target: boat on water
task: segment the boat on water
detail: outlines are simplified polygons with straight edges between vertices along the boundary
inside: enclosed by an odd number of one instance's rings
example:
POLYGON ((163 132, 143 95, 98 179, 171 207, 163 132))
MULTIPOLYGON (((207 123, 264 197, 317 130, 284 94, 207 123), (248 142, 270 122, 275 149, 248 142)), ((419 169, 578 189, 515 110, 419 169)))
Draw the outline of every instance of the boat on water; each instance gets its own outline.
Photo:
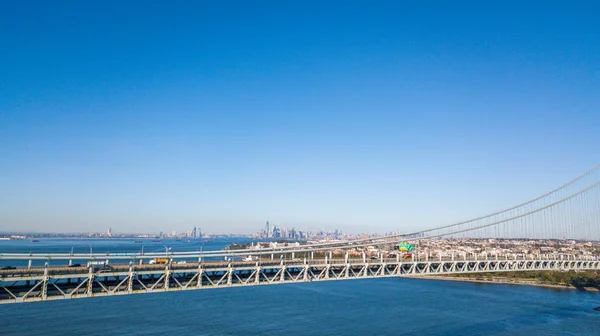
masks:
POLYGON ((140 240, 135 240, 132 242, 137 243, 142 243, 142 241, 140 240))
POLYGON ((38 242, 40 241, 36 239, 32 239, 31 242, 35 242, 33 243, 38 242))

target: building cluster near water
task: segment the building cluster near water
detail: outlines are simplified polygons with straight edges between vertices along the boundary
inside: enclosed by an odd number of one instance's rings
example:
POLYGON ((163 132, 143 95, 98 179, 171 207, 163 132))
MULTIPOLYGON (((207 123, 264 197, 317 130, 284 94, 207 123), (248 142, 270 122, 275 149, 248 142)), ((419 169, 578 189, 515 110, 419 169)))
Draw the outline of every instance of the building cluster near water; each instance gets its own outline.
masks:
MULTIPOLYGON (((483 259, 490 258, 522 258, 533 259, 553 255, 568 255, 584 257, 593 257, 600 254, 600 242, 592 241, 556 240, 512 239, 448 239, 440 238, 415 241, 408 241, 416 247, 412 253, 420 257, 449 259, 460 258, 468 259, 473 258, 483 259)), ((386 247, 379 247, 373 246, 364 248, 369 256, 387 255, 397 253, 397 249, 391 245, 386 247)), ((358 255, 362 253, 362 248, 349 253, 358 255)), ((341 250, 333 252, 345 253, 341 250)))
POLYGON ((594 256, 600 254, 600 242, 592 241, 560 240, 528 239, 433 239, 420 241, 418 247, 421 252, 426 253, 433 257, 469 256, 486 257, 509 257, 517 255, 534 257, 542 255, 554 255, 558 254, 582 256, 594 256))
MULTIPOLYGON (((407 241, 415 247, 411 253, 420 257, 449 259, 454 258, 466 259, 475 258, 483 259, 488 258, 522 258, 533 259, 553 255, 568 255, 588 257, 600 255, 600 242, 567 240, 504 239, 446 239, 440 238, 417 241, 407 241)), ((362 256, 363 252, 371 258, 383 256, 388 257, 394 256, 399 253, 398 246, 401 242, 397 244, 389 244, 385 246, 370 246, 351 249, 332 249, 333 255, 341 255, 347 253, 351 256, 362 256)), ((271 241, 253 242, 243 247, 252 250, 257 250, 287 246, 303 246, 324 243, 338 243, 343 244, 346 240, 336 240, 326 239, 324 240, 312 240, 304 242, 271 241)))
POLYGON ((0 240, 13 240, 20 239, 24 239, 27 237, 24 235, 5 235, 7 236, 2 236, 1 235, 0 240))
MULTIPOLYGON (((267 240, 278 239, 282 240, 286 239, 293 240, 313 240, 330 241, 343 240, 364 239, 382 236, 383 235, 369 234, 365 233, 359 234, 354 234, 344 233, 339 229, 301 229, 280 227, 267 221, 265 225, 265 228, 253 234, 249 235, 249 238, 254 239, 263 239, 267 240)), ((385 235, 393 234, 391 232, 385 235)), ((414 238, 419 238, 415 236, 414 238)))

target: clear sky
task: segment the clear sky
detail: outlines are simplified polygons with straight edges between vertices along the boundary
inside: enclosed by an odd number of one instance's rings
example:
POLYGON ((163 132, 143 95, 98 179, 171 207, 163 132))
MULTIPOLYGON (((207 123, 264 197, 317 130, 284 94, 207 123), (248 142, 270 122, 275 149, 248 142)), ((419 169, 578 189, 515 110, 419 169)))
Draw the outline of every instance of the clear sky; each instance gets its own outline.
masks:
POLYGON ((198 225, 205 232, 255 232, 268 220, 277 226, 303 228, 336 228, 356 232, 381 232, 431 227, 479 215, 532 198, 576 176, 600 161, 600 6, 598 2, 502 1, 492 2, 374 1, 3 1, 0 5, 0 231, 94 231, 135 232, 182 231, 198 225))

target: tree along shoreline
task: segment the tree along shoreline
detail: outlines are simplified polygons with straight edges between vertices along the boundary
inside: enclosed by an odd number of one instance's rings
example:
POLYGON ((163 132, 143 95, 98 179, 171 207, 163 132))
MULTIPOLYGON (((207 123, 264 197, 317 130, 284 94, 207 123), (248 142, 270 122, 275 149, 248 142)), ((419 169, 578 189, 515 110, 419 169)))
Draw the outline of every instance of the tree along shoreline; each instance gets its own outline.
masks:
POLYGON ((600 291, 600 272, 592 271, 581 271, 583 272, 569 271, 564 272, 558 271, 526 271, 522 272, 504 272, 474 273, 447 275, 432 275, 418 278, 437 280, 460 281, 481 283, 502 284, 524 285, 553 288, 578 289, 596 292, 600 291))

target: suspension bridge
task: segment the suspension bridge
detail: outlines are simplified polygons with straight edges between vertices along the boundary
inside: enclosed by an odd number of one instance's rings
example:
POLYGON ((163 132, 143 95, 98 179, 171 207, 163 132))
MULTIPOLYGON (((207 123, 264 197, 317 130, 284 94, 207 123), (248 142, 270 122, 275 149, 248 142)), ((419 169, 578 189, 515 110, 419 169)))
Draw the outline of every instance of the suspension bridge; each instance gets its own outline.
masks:
POLYGON ((379 253, 374 257, 366 254, 367 248, 374 247, 389 251, 400 241, 426 241, 446 239, 484 239, 577 240, 598 241, 600 237, 600 164, 559 187, 536 198, 509 208, 469 220, 424 230, 370 238, 296 246, 281 246, 259 249, 221 250, 196 252, 132 253, 95 254, 69 253, 60 254, 6 253, 0 255, 0 260, 17 266, 0 270, 0 303, 11 303, 174 291, 334 280, 472 273, 534 271, 600 270, 600 259, 597 253, 588 254, 558 253, 510 254, 434 255, 418 250, 408 260, 397 253, 379 253))

